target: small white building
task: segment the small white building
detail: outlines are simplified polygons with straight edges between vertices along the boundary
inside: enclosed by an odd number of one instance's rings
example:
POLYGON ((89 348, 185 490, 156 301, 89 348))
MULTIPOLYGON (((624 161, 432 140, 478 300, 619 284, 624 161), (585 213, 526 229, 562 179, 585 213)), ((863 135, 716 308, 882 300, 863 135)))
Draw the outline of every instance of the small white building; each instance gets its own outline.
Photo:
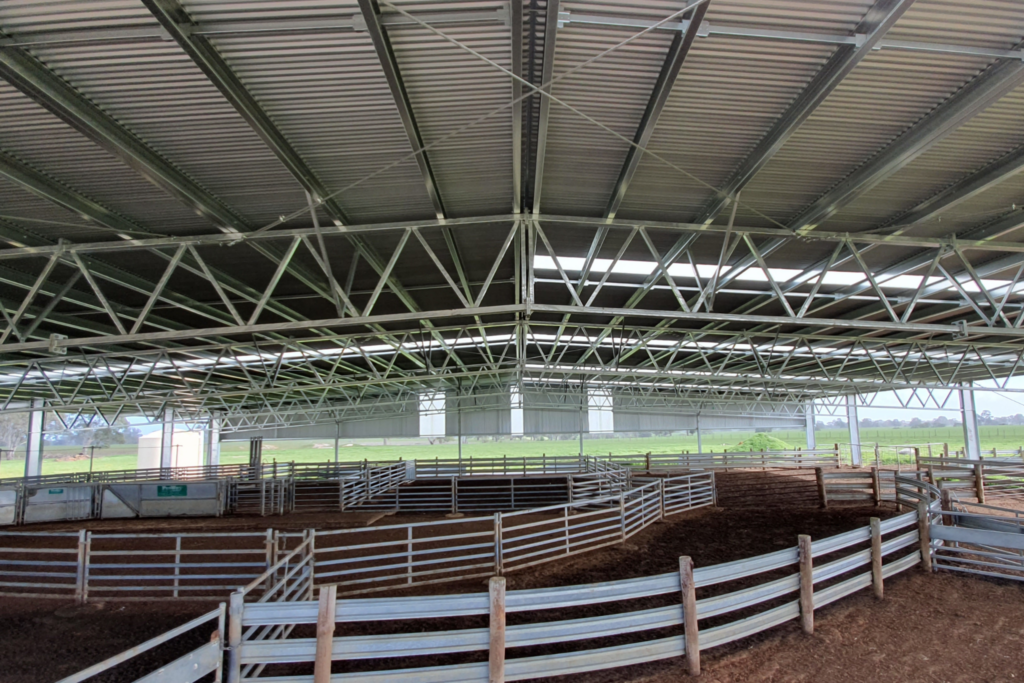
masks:
MULTIPOLYGON (((169 466, 174 467, 187 467, 200 466, 204 464, 203 450, 203 433, 198 431, 174 431, 172 441, 172 452, 169 459, 169 466)), ((138 444, 137 469, 161 468, 161 447, 162 433, 158 431, 151 434, 140 436, 138 444)))

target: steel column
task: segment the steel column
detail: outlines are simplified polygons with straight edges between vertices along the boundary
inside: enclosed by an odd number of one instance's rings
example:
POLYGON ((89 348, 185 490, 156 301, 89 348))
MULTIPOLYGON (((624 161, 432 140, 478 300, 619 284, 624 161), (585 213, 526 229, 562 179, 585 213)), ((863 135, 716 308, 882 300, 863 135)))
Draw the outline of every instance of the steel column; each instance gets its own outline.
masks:
POLYGON ((174 466, 173 440, 174 428, 174 409, 171 407, 165 407, 163 415, 163 421, 161 427, 161 440, 160 463, 160 468, 169 468, 174 466))
POLYGON ((862 466, 862 453, 860 440, 857 398, 856 394, 850 394, 846 396, 846 407, 851 453, 851 464, 856 467, 862 466))
POLYGON ((206 464, 212 467, 220 466, 220 438, 222 419, 218 413, 213 413, 209 420, 206 432, 206 464))
POLYGON ((958 391, 960 401, 963 432, 966 458, 973 460, 979 460, 981 456, 980 438, 973 390, 969 384, 961 387, 958 391))
POLYGON ((806 446, 808 450, 812 450, 816 449, 815 422, 814 401, 808 401, 805 408, 805 420, 806 446))
POLYGON ((29 415, 29 423, 26 438, 26 455, 24 477, 37 477, 42 475, 42 464, 44 445, 45 415, 45 404, 43 399, 32 399, 31 404, 31 411, 29 415))

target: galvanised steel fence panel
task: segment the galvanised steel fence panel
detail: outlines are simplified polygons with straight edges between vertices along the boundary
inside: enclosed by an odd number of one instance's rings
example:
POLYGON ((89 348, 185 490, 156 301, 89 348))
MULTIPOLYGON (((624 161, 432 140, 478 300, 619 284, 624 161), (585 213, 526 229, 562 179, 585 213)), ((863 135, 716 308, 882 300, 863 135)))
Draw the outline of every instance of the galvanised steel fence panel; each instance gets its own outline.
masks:
MULTIPOLYGON (((558 643, 599 643, 603 637, 630 635, 638 642, 534 657, 505 659, 505 680, 519 680, 599 670, 686 654, 684 635, 647 639, 643 634, 684 624, 681 602, 660 607, 629 610, 629 601, 681 592, 682 584, 679 572, 655 576, 593 584, 507 592, 504 597, 504 612, 538 612, 554 609, 567 609, 615 602, 627 610, 573 619, 546 621, 538 617, 505 628, 505 648, 558 643)), ((767 604, 769 609, 700 631, 700 650, 741 639, 801 616, 800 600, 774 604, 800 591, 800 574, 794 574, 695 601, 698 619, 723 616, 767 604)), ((331 642, 333 661, 379 660, 384 668, 388 659, 485 651, 490 647, 489 629, 475 628, 434 631, 412 630, 407 633, 334 637, 331 642)), ((486 594, 338 600, 334 619, 348 623, 384 619, 417 620, 488 614, 489 600, 486 594)), ((857 549, 810 570, 816 608, 873 585, 873 573, 862 569, 873 562, 873 550, 857 549)), ((487 681, 488 669, 482 662, 430 667, 401 668, 345 673, 345 681, 487 681)), ((699 569, 693 573, 697 588, 753 577, 797 564, 798 555, 796 547, 765 555, 699 569)), ((916 514, 905 514, 889 521, 878 555, 884 577, 906 570, 921 561, 917 529, 893 535, 919 523, 916 514)), ((240 643, 240 666, 313 660, 317 647, 315 638, 240 643)), ((279 622, 316 623, 319 606, 309 602, 279 606, 243 605, 242 627, 279 622)), ((815 555, 833 556, 870 541, 870 530, 860 529, 816 542, 815 555)), ((309 676, 285 676, 274 680, 309 681, 309 676)))

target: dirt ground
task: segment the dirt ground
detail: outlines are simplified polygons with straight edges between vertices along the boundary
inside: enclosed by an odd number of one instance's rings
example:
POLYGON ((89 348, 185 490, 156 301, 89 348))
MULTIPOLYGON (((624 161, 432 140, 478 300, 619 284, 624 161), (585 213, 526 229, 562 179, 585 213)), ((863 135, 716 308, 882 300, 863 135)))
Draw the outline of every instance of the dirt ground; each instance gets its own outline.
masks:
MULTIPOLYGON (((798 681, 819 682, 890 681, 904 683, 1014 681, 1024 677, 1024 584, 944 573, 928 575, 916 568, 887 581, 885 601, 877 601, 867 590, 816 611, 816 634, 807 637, 794 622, 702 654, 704 682, 727 683, 798 681)), ((894 509, 862 507, 823 510, 766 508, 703 509, 671 517, 668 523, 656 524, 619 545, 508 575, 509 590, 606 581, 677 571, 679 555, 690 555, 698 567, 739 559, 795 545, 798 533, 822 538, 865 525, 870 517, 894 515, 894 509)), ((0 598, 0 683, 52 682, 164 632, 216 607, 216 602, 104 603, 79 607, 53 600, 0 598)), ((336 528, 365 525, 371 515, 316 514, 279 517, 132 521, 132 531, 231 531, 275 529, 336 528)), ((682 660, 674 659, 618 669, 547 679, 557 683, 675 683, 686 678, 682 660)), ((212 624, 92 680, 102 683, 129 682, 207 641, 212 624)), ((477 592, 485 589, 479 580, 409 589, 414 594, 477 592)), ((408 624, 385 622, 357 632, 408 632, 408 624)), ((88 529, 124 530, 124 522, 88 522, 88 529)), ((424 521, 424 516, 386 517, 377 524, 424 521)), ((561 649, 517 651, 516 656, 544 655, 561 649)), ((543 618, 572 618, 580 614, 562 615, 550 609, 543 618)), ((48 530, 81 528, 76 525, 46 525, 48 530)), ((432 630, 440 624, 417 622, 417 628, 432 630)), ((486 625, 462 620, 455 628, 486 625)), ((451 660, 437 658, 423 664, 443 664, 451 660)), ((293 636, 312 636, 300 627, 293 636)), ((512 614, 510 624, 526 616, 512 614)), ((649 606, 631 604, 630 610, 649 606)))

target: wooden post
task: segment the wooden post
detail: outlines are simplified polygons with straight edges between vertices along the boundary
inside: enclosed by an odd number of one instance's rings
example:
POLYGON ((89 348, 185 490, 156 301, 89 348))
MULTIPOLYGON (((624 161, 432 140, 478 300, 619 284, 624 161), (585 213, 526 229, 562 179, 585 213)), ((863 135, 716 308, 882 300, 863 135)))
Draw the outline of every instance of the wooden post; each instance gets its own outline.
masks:
POLYGON ((175 562, 174 566, 173 593, 173 597, 176 598, 179 596, 179 582, 182 544, 182 535, 175 536, 175 562))
POLYGON ((827 493, 825 485, 823 468, 816 466, 815 471, 816 481, 819 499, 821 508, 828 508, 827 493))
POLYGON ((814 630, 813 573, 812 540, 809 535, 798 535, 799 556, 800 584, 799 602, 802 630, 808 634, 812 634, 814 630))
POLYGON ((876 467, 880 466, 880 447, 878 442, 875 442, 874 446, 874 450, 875 462, 876 467))
POLYGON ((88 532, 84 529, 79 531, 77 560, 76 583, 75 597, 78 604, 83 604, 87 601, 86 582, 86 572, 88 552, 88 532))
POLYGON ((875 597, 881 600, 884 596, 883 573, 883 565, 881 531, 879 518, 870 518, 872 579, 875 597))
POLYGON ((407 584, 411 585, 413 582, 413 561, 414 557, 413 542, 413 526, 409 525, 407 528, 407 551, 406 555, 407 563, 407 584))
POLYGON ((943 443, 943 458, 949 458, 949 448, 948 443, 943 443))
POLYGON ((979 504, 985 504, 985 488, 983 463, 979 462, 974 464, 974 470, 976 489, 976 496, 979 504))
POLYGON ((925 500, 918 503, 918 517, 920 541, 920 547, 922 558, 922 565, 925 571, 931 572, 932 568, 930 534, 928 504, 925 500))
POLYGON ((336 618, 336 603, 337 585, 320 587, 316 648, 313 683, 330 683, 333 648, 333 641, 336 618))
POLYGON ((684 626, 684 647, 688 673, 692 676, 699 676, 701 672, 699 642, 699 632, 694 578, 693 573, 693 560, 688 556, 683 556, 679 558, 680 568, 680 575, 681 597, 684 626))
POLYGON ((878 468, 872 468, 872 489, 875 507, 880 506, 882 499, 881 491, 880 474, 878 468))
POLYGON ((624 494, 620 494, 619 508, 620 514, 620 537, 623 542, 626 540, 626 517, 624 501, 624 494))
POLYGON ((499 511, 494 514, 494 548, 495 574, 501 576, 503 572, 502 523, 502 517, 499 511))
POLYGON ((241 679, 240 646, 242 635, 242 620, 244 604, 244 595, 240 592, 235 592, 230 595, 228 631, 228 658, 227 683, 240 683, 241 679))
MULTIPOLYGON (((274 551, 276 543, 273 529, 267 528, 264 545, 265 547, 265 557, 266 571, 269 571, 275 563, 274 556, 274 551)), ((273 577, 268 575, 267 579, 264 583, 264 588, 266 589, 273 585, 273 577)))
POLYGON ((506 581, 504 577, 492 577, 489 581, 489 679, 489 683, 505 683, 505 632, 506 628, 505 605, 506 581))

